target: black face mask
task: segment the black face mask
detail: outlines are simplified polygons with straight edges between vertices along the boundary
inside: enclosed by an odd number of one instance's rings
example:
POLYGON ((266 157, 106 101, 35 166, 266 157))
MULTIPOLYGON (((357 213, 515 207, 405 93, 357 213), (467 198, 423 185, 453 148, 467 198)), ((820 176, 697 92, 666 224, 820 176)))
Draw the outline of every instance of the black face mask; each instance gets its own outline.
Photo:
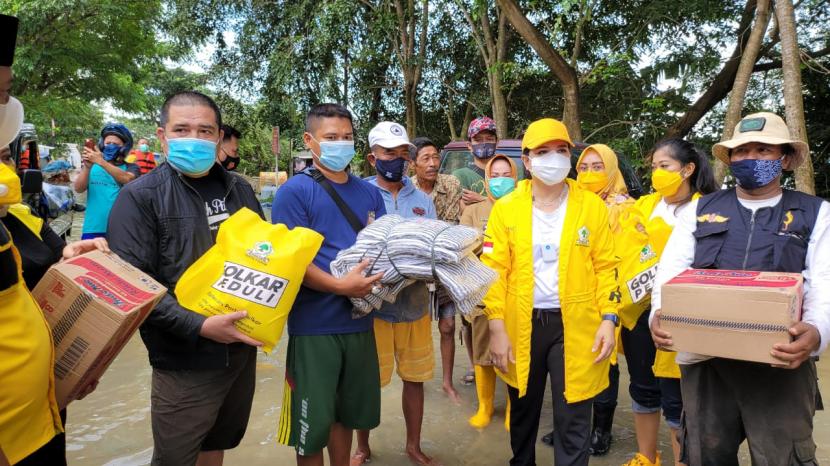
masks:
POLYGON ((380 160, 382 159, 376 159, 375 166, 378 176, 389 182, 400 182, 402 179, 408 167, 408 163, 407 160, 401 158, 397 158, 390 161, 380 160))
POLYGON ((234 171, 238 166, 241 157, 236 157, 226 154, 225 160, 220 162, 223 167, 228 171, 234 171))

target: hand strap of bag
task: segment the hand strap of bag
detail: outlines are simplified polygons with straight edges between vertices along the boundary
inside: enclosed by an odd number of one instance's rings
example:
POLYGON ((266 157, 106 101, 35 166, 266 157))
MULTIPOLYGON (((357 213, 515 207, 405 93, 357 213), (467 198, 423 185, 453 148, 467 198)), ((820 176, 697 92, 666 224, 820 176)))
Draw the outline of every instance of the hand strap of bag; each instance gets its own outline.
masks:
POLYGON ((350 225, 356 233, 359 233, 365 226, 359 219, 352 209, 348 206, 339 194, 335 190, 331 184, 320 171, 314 168, 310 168, 302 172, 308 176, 309 176, 321 186, 327 193, 337 206, 350 225))

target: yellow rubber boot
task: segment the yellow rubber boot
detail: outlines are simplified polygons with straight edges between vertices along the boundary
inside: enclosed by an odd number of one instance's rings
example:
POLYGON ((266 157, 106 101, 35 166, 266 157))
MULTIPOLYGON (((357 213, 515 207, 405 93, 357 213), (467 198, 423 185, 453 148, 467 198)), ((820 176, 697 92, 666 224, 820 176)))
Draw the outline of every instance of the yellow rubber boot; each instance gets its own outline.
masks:
POLYGON ((509 434, 510 430, 510 413, 511 405, 509 395, 507 398, 505 416, 505 421, 504 425, 505 429, 509 434))
POLYGON ((653 463, 646 457, 640 453, 638 453, 628 462, 622 466, 661 466, 661 457, 659 451, 656 457, 656 461, 653 463))
POLYGON ((490 423, 493 412, 493 405, 495 390, 496 375, 494 369, 490 366, 486 366, 474 365, 475 377, 475 383, 479 406, 476 414, 469 419, 469 425, 480 430, 485 427, 490 423))

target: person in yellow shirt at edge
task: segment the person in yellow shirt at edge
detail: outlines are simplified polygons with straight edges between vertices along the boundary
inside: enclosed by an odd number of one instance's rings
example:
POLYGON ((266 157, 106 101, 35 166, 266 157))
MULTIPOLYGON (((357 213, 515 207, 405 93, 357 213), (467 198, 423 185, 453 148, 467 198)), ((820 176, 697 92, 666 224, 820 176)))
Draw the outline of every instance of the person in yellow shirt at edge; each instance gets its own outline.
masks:
MULTIPOLYGON (((657 449, 661 410, 670 429, 675 464, 680 464, 677 437, 683 407, 680 386, 680 370, 675 361, 676 353, 656 350, 648 325, 649 311, 644 311, 639 317, 635 316, 630 320, 637 322, 632 330, 622 327, 621 338, 630 378, 629 390, 632 400, 638 452, 626 465, 631 466, 661 465, 661 456, 657 449)), ((641 217, 634 227, 647 232, 653 251, 660 257, 679 216, 690 205, 692 200, 718 190, 708 156, 689 142, 681 139, 668 139, 656 143, 651 156, 653 193, 639 198, 630 211, 641 217)))
MULTIPOLYGON (((482 313, 473 316, 471 321, 472 333, 472 345, 476 390, 478 401, 478 412, 470 418, 468 422, 474 428, 481 429, 489 425, 494 409, 493 403, 495 394, 496 376, 489 350, 489 326, 486 314, 482 313)), ((517 167, 511 158, 504 155, 497 155, 488 161, 485 167, 485 191, 487 195, 487 200, 465 207, 461 215, 460 224, 480 230, 482 233, 486 230, 487 222, 495 202, 514 190, 517 182, 517 167)), ((505 427, 509 432, 509 399, 505 417, 505 427)))
POLYGON ((554 418, 554 456, 556 465, 587 465, 589 460, 590 426, 593 397, 608 387, 609 358, 615 347, 614 333, 619 321, 618 313, 616 269, 618 263, 609 226, 607 208, 599 197, 566 178, 571 168, 570 149, 573 145, 562 122, 548 118, 533 122, 527 129, 522 142, 523 162, 532 175, 532 180, 520 182, 515 191, 496 202, 490 215, 483 246, 482 261, 500 275, 483 300, 489 322, 491 358, 499 376, 509 385, 511 465, 534 465, 536 440, 547 377, 551 378, 554 418))
MULTIPOLYGON (((621 231, 620 215, 634 204, 635 200, 628 195, 628 190, 619 167, 617 156, 611 148, 602 144, 594 144, 584 149, 577 162, 577 180, 580 186, 598 195, 605 203, 608 209, 610 228, 613 235, 621 231)), ((619 379, 619 369, 617 363, 617 351, 611 354, 611 364, 609 372, 609 387, 594 398, 593 405, 593 414, 590 445, 589 450, 591 455, 600 456, 608 453, 612 439, 611 432, 618 397, 619 379)), ((544 444, 553 445, 553 431, 541 438, 544 444)), ((617 326, 615 341, 619 341, 621 326, 617 326)))

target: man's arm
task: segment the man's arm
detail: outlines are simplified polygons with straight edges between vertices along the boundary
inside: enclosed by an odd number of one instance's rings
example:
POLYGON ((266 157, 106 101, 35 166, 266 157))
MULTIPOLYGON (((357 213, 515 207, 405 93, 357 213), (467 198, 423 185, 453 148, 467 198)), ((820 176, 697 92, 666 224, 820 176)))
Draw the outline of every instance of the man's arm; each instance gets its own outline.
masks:
POLYGON ((793 368, 797 367, 811 356, 816 356, 827 348, 830 337, 830 204, 823 202, 820 208, 817 220, 808 244, 805 270, 803 271, 804 285, 804 295, 802 321, 791 327, 788 331, 794 340, 787 344, 774 345, 771 354, 785 363, 786 367, 793 368))
POLYGON ((112 176, 115 181, 121 185, 127 184, 129 182, 135 179, 137 176, 133 170, 129 170, 129 166, 134 164, 128 164, 128 170, 124 170, 110 163, 105 160, 101 160, 97 162, 106 172, 112 176))
MULTIPOLYGON (((158 252, 157 245, 158 233, 157 228, 158 220, 152 211, 151 203, 136 190, 124 189, 119 194, 111 211, 107 230, 110 249, 123 259, 152 277, 158 279, 158 252)), ((174 334, 195 345, 198 339, 201 327, 206 317, 181 307, 173 295, 173 290, 169 290, 147 318, 147 322, 157 327, 174 334)))

